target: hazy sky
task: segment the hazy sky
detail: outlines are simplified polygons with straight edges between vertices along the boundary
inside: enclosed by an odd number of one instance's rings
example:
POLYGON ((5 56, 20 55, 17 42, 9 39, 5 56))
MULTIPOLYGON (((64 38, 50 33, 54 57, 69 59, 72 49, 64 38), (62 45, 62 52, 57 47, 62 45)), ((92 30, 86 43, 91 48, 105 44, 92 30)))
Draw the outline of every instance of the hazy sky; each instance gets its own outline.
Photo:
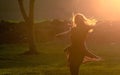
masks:
MULTIPOLYGON (((105 1, 103 0, 36 0, 35 5, 35 19, 40 20, 38 19, 42 19, 51 18, 49 19, 58 18, 63 18, 61 19, 70 18, 72 16, 72 12, 79 12, 83 13, 88 16, 91 17, 103 18, 107 19, 107 16, 109 19, 109 15, 106 16, 106 14, 107 14, 105 10, 108 8, 104 9, 106 8, 104 8, 107 3, 106 1, 106 4, 103 6, 101 6, 102 4, 101 5, 99 1, 105 1)), ((22 20, 22 18, 18 5, 17 0, 0 0, 0 19, 15 20, 22 20)), ((24 2, 26 9, 27 11, 28 1, 30 0, 25 0, 25 4, 24 2)), ((114 15, 116 13, 115 11, 114 15)), ((111 14, 110 12, 109 14, 111 14)), ((104 2, 103 3, 104 5, 104 2)))

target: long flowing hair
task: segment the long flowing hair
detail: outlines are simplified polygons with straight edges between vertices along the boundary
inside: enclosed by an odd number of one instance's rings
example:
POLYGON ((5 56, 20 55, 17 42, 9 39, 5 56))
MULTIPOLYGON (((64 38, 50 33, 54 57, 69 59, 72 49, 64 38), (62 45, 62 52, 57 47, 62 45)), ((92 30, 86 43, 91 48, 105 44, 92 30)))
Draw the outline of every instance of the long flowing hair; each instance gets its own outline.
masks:
POLYGON ((73 14, 75 13, 71 14, 73 15, 72 20, 73 25, 72 23, 73 26, 71 27, 76 27, 75 20, 76 16, 80 16, 84 19, 82 19, 85 24, 90 26, 94 26, 96 24, 97 20, 92 18, 90 19, 89 19, 82 14, 80 13, 73 14))

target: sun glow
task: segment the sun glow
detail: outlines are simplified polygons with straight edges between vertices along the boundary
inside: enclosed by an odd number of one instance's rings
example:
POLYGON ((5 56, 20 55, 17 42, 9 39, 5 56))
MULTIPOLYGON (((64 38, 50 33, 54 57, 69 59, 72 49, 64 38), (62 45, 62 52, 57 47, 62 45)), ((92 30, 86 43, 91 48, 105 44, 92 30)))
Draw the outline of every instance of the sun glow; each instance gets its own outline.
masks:
POLYGON ((119 9, 120 12, 120 0, 104 0, 106 4, 108 4, 108 6, 114 10, 115 9, 113 8, 117 8, 115 10, 118 9, 119 9), (110 3, 108 3, 108 2, 109 2, 110 3))
POLYGON ((104 10, 109 11, 111 11, 113 13, 120 12, 120 0, 100 0, 100 2, 102 6, 103 9, 104 7, 104 10))
POLYGON ((103 18, 110 20, 119 20, 120 18, 120 0, 99 0, 95 3, 94 8, 96 9, 94 9, 97 13, 99 15, 103 16, 103 18))

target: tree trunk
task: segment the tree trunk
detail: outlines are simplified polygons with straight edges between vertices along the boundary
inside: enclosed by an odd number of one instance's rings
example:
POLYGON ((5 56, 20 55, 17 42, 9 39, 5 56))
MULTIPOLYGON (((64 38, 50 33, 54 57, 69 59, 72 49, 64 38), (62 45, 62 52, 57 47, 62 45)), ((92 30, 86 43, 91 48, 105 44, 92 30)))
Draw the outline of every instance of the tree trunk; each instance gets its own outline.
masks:
POLYGON ((29 47, 29 51, 28 51, 23 54, 38 54, 38 52, 36 48, 36 43, 35 36, 34 23, 34 6, 35 0, 30 0, 29 5, 29 13, 28 17, 27 15, 24 8, 23 4, 23 0, 18 0, 20 9, 23 17, 27 26, 28 26, 28 39, 29 47))
POLYGON ((28 38, 29 36, 28 40, 29 38, 29 51, 26 53, 31 54, 38 54, 36 47, 36 41, 35 36, 35 32, 34 28, 35 30, 34 25, 34 6, 35 0, 30 0, 29 7, 29 18, 28 23, 29 27, 28 34, 29 32, 28 38))
POLYGON ((19 7, 23 17, 25 21, 26 23, 28 19, 28 17, 25 11, 23 3, 23 0, 18 0, 19 7))

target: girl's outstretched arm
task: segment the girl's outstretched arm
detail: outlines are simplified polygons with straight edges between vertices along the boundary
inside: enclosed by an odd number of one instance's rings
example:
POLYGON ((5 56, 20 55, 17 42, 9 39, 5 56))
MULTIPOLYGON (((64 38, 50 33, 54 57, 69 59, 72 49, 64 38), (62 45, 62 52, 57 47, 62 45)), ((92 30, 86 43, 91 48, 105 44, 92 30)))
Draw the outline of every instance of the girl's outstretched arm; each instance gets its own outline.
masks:
POLYGON ((71 30, 71 28, 68 28, 70 29, 66 31, 61 33, 56 34, 56 37, 64 36, 65 35, 69 35, 71 30))

